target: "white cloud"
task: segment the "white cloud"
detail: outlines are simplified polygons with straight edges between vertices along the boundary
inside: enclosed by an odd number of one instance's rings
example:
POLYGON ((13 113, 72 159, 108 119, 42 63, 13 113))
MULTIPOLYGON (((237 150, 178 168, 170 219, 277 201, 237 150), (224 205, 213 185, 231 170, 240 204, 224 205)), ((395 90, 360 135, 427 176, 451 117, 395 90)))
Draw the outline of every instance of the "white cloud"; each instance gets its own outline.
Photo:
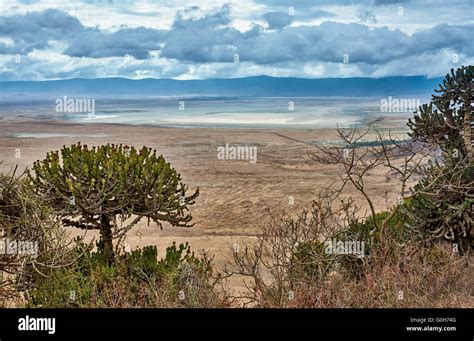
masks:
POLYGON ((103 77, 120 76, 133 78, 168 77, 183 79, 221 77, 239 77, 265 74, 274 76, 319 77, 379 76, 418 74, 432 76, 443 76, 449 68, 462 64, 473 64, 474 46, 471 37, 474 25, 471 15, 474 6, 471 0, 457 0, 455 5, 439 0, 402 1, 366 0, 317 1, 305 0, 290 3, 294 10, 294 16, 287 17, 289 2, 284 0, 255 0, 227 1, 196 0, 193 7, 185 0, 127 0, 110 2, 106 0, 56 1, 53 9, 50 1, 17 0, 1 3, 0 30, 0 59, 3 63, 0 73, 0 79, 43 79, 81 77, 103 77), (346 64, 342 63, 343 53, 348 53, 350 62, 346 64), (17 53, 22 55, 21 63, 14 62, 17 53), (239 54, 240 63, 234 63, 234 54, 239 54), (452 61, 455 53, 459 61, 452 61))

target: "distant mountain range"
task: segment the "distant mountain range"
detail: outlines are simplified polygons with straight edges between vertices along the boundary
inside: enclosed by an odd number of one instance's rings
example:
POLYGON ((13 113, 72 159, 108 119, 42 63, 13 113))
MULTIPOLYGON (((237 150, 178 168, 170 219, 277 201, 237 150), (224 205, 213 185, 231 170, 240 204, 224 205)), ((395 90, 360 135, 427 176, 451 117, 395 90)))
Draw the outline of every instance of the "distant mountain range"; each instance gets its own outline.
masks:
POLYGON ((162 79, 146 79, 134 80, 125 78, 75 79, 40 81, 0 81, 0 93, 16 93, 20 94, 35 93, 42 93, 71 95, 86 94, 107 95, 158 96, 260 96, 264 97, 269 96, 287 97, 292 96, 378 96, 430 94, 442 80, 442 78, 428 78, 421 76, 402 76, 379 78, 326 78, 314 79, 292 78, 279 78, 264 76, 229 79, 184 80, 162 79))

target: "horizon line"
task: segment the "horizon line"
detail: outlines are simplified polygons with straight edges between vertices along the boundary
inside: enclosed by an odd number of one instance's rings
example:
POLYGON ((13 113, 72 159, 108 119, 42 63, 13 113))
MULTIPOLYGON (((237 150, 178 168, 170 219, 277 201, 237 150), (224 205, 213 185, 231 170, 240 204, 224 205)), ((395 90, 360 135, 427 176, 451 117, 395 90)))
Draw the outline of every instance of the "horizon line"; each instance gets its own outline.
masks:
POLYGON ((237 80, 257 78, 284 79, 311 80, 331 80, 336 79, 340 80, 347 79, 355 79, 374 80, 396 78, 421 78, 429 80, 439 78, 443 78, 443 76, 429 77, 426 75, 399 75, 393 76, 371 77, 356 76, 354 77, 323 77, 317 78, 295 77, 278 77, 266 75, 258 75, 256 76, 251 76, 227 78, 206 78, 186 79, 164 78, 155 78, 151 77, 143 78, 132 78, 121 76, 102 77, 94 78, 77 77, 69 78, 53 79, 31 80, 0 80, 0 83, 23 82, 49 82, 60 81, 83 80, 89 81, 98 80, 108 80, 117 79, 133 81, 156 80, 164 80, 184 82, 191 81, 227 80, 237 80))

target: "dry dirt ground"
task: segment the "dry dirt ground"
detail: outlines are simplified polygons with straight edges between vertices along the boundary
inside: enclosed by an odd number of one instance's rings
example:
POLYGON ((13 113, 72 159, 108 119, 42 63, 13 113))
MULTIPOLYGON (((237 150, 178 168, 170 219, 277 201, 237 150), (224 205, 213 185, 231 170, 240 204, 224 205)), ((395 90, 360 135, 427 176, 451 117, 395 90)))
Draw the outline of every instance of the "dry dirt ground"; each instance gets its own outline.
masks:
MULTIPOLYGON (((243 246, 258 235, 260 225, 264 223, 270 214, 284 211, 296 213, 307 207, 321 189, 338 179, 336 167, 319 164, 309 158, 307 152, 314 149, 314 141, 336 141, 335 130, 278 130, 169 128, 100 124, 75 124, 50 121, 13 122, 2 121, 0 136, 0 160, 4 160, 0 171, 6 172, 18 164, 20 169, 30 166, 35 160, 43 158, 48 151, 60 149, 62 145, 80 142, 89 145, 98 145, 106 143, 121 143, 140 147, 144 145, 155 148, 181 175, 191 191, 199 187, 200 195, 191 210, 195 226, 188 228, 177 228, 166 226, 161 230, 143 221, 128 233, 127 241, 132 248, 148 245, 157 245, 160 255, 174 240, 178 243, 188 241, 194 250, 207 249, 215 258, 215 265, 220 268, 231 255, 231 247, 237 242, 243 246), (217 160, 217 147, 227 144, 257 146, 257 162, 253 164, 246 160, 217 160), (28 137, 18 137, 17 134, 43 134, 40 138, 28 137)), ((397 184, 396 178, 389 180, 382 170, 368 175, 370 191, 378 209, 384 209, 398 195, 393 191, 397 184)), ((363 199, 353 191, 354 198, 363 199)), ((73 236, 79 232, 72 231, 73 236)))

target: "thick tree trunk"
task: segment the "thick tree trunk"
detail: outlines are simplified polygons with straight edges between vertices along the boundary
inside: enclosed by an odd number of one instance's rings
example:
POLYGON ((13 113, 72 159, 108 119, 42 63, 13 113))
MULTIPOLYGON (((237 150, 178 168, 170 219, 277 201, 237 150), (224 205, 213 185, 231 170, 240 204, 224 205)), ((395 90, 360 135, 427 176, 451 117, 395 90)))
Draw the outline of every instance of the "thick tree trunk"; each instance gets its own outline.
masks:
POLYGON ((100 239, 102 250, 101 250, 103 254, 109 263, 110 264, 114 263, 114 253, 113 249, 112 230, 110 224, 110 219, 103 213, 100 218, 101 223, 100 234, 100 239))

